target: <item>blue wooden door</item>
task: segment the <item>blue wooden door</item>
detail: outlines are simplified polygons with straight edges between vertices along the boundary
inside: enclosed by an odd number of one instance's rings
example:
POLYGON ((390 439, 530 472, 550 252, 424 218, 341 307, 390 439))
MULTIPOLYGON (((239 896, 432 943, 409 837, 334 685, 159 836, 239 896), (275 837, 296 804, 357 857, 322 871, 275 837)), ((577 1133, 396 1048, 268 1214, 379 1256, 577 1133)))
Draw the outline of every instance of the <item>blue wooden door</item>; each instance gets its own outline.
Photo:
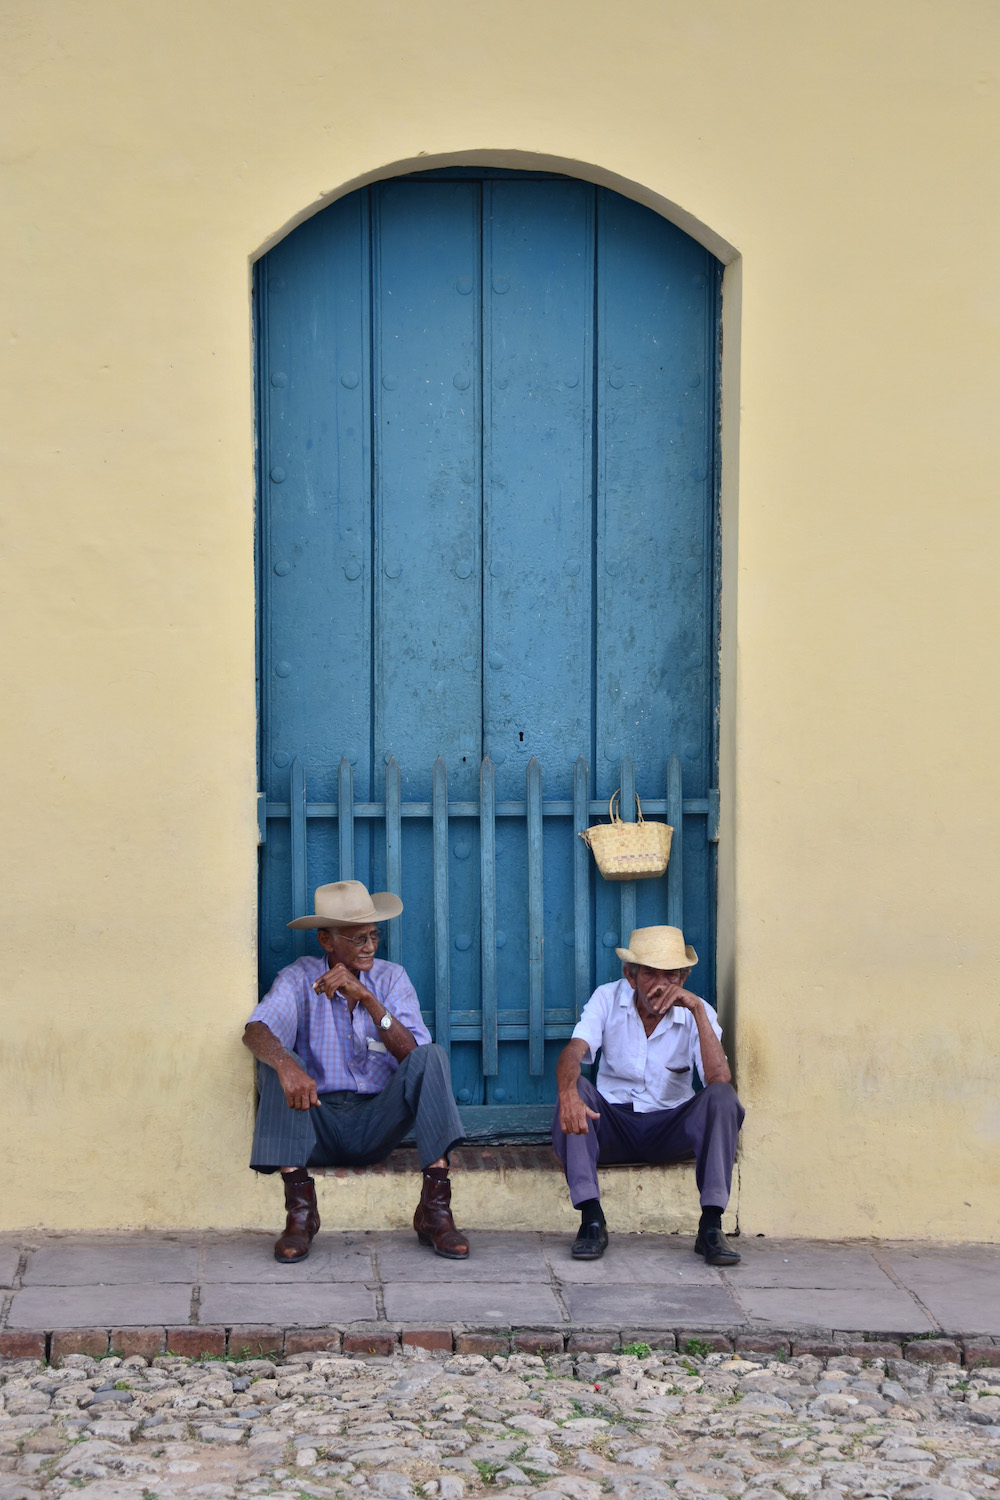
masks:
POLYGON ((719 263, 664 219, 620 196, 571 179, 455 169, 380 183, 343 199, 290 234, 258 267, 262 826, 261 983, 298 952, 285 926, 293 905, 307 910, 314 884, 354 875, 374 889, 397 885, 406 907, 388 955, 406 963, 433 1031, 450 1047, 456 1092, 471 1130, 513 1135, 538 1129, 554 1093, 554 1061, 590 988, 620 970, 613 951, 630 925, 680 919, 700 953, 699 988, 712 999, 714 934, 716 455, 719 263), (574 830, 624 779, 663 815, 671 775, 683 854, 671 880, 610 887, 593 874, 574 830))

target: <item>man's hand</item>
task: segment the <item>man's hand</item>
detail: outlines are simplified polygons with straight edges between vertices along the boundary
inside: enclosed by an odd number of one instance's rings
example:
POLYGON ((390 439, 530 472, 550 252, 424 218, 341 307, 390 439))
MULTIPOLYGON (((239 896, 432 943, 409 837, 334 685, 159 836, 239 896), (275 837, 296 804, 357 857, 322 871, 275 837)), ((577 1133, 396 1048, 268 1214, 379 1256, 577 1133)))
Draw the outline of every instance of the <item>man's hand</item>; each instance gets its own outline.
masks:
POLYGON ((589 1134, 588 1120, 598 1120, 601 1116, 584 1103, 575 1087, 572 1091, 559 1095, 560 1111, 560 1124, 564 1134, 589 1134))
POLYGON ((358 978, 343 963, 337 963, 326 970, 312 986, 317 994, 321 993, 332 999, 335 994, 339 992, 348 1002, 349 1008, 352 1012, 357 1003, 364 1003, 372 998, 372 992, 363 985, 358 978))
POLYGON ((287 1102, 290 1108, 305 1111, 319 1104, 315 1081, 302 1069, 290 1061, 276 1070, 287 1102))
POLYGON ((651 989, 642 999, 643 1006, 651 1013, 663 1016, 676 1005, 695 1013, 704 1004, 699 997, 685 990, 679 983, 663 980, 651 989))

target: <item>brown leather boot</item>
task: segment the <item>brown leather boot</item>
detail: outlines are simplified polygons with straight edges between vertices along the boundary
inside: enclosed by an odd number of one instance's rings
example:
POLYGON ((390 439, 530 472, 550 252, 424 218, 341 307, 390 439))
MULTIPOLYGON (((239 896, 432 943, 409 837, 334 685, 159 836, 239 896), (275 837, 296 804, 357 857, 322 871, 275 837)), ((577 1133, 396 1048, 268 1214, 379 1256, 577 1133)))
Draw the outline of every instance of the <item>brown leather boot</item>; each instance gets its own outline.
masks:
POLYGON ((469 1241, 455 1226, 450 1207, 451 1185, 446 1169, 435 1169, 424 1170, 421 1198, 414 1215, 413 1224, 421 1244, 433 1246, 435 1253, 448 1259, 463 1260, 469 1256, 469 1241))
POLYGON ((308 1176, 303 1182, 287 1176, 282 1177, 287 1215, 285 1230, 275 1243, 274 1250, 275 1259, 282 1263, 292 1263, 303 1260, 308 1254, 311 1241, 320 1228, 320 1224, 314 1180, 308 1176))

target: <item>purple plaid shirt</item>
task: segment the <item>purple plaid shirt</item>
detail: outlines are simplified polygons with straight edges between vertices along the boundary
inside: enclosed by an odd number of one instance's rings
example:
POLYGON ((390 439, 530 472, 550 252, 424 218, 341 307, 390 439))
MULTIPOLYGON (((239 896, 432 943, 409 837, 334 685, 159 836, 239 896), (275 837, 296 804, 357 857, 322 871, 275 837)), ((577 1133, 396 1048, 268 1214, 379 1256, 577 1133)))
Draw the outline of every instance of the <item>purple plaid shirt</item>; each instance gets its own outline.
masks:
MULTIPOLYGON (((296 1053, 321 1094, 344 1090, 365 1094, 375 1094, 384 1089, 399 1064, 386 1049, 378 1027, 359 1003, 351 1014, 344 998, 314 993, 313 984, 328 968, 326 957, 304 956, 279 972, 271 988, 257 1006, 248 1020, 263 1022, 287 1050, 296 1053)), ((374 994, 382 1005, 410 1030, 419 1046, 432 1041, 422 1019, 417 996, 403 967, 375 958, 372 969, 359 975, 360 982, 374 994)))

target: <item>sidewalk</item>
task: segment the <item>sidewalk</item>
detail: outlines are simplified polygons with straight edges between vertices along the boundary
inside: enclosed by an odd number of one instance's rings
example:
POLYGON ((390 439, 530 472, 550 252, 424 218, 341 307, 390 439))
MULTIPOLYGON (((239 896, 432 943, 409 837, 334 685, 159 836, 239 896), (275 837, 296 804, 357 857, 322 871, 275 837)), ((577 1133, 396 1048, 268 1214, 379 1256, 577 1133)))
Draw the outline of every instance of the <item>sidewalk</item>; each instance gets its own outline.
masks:
POLYGON ((569 1235, 470 1231, 473 1253, 465 1264, 446 1261, 419 1245, 411 1232, 320 1233, 306 1262, 283 1267, 272 1259, 273 1234, 0 1235, 0 1357, 64 1357, 71 1353, 220 1355, 322 1349, 388 1354, 400 1343, 467 1352, 608 1350, 634 1341, 683 1350, 689 1340, 718 1349, 843 1353, 864 1341, 867 1355, 1000 1364, 1000 1246, 737 1239, 743 1263, 727 1271, 704 1266, 687 1236, 614 1235, 603 1261, 577 1264, 569 1258, 569 1235))

